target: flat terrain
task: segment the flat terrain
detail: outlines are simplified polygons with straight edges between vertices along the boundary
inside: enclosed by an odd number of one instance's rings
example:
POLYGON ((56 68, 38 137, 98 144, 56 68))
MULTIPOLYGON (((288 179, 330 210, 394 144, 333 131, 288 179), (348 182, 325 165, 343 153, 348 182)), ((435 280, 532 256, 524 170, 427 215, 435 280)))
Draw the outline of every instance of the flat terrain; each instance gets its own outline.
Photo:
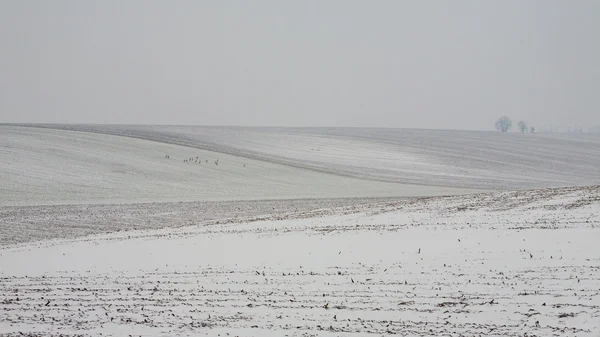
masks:
POLYGON ((24 244, 0 249, 0 335, 54 334, 77 335, 133 335, 281 336, 398 335, 597 336, 600 329, 600 194, 600 186, 590 187, 490 193, 465 196, 434 197, 392 202, 382 201, 355 207, 336 207, 310 215, 293 215, 208 225, 202 224, 174 229, 147 230, 24 244))

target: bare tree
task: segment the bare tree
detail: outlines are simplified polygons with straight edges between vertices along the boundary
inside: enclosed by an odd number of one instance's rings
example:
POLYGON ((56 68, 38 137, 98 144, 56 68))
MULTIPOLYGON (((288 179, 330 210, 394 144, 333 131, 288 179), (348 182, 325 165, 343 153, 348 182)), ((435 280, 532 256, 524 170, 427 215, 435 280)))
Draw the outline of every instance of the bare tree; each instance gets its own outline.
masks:
POLYGON ((512 121, 506 116, 502 116, 496 121, 495 126, 496 129, 502 132, 507 132, 512 126, 512 121))
POLYGON ((526 131, 527 131, 528 127, 526 123, 527 122, 521 121, 518 122, 518 127, 522 134, 523 133, 526 131))

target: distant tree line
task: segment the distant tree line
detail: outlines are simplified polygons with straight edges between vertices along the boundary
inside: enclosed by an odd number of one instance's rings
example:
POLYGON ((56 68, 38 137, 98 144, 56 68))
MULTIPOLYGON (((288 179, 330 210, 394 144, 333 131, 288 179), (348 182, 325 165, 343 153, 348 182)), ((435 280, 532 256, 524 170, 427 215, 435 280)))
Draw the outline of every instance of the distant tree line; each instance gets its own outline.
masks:
MULTIPOLYGON (((517 123, 518 130, 522 133, 528 132, 533 134, 537 132, 546 133, 562 132, 575 133, 582 133, 586 132, 591 133, 600 133, 600 126, 596 126, 588 127, 586 131, 582 126, 561 126, 563 127, 552 125, 549 127, 541 127, 537 129, 533 126, 529 126, 525 121, 522 120, 517 123)), ((495 129, 501 132, 508 132, 512 128, 513 124, 510 118, 506 116, 501 116, 495 123, 495 129)))
MULTIPOLYGON (((496 121, 495 126, 496 129, 501 132, 506 132, 510 129, 512 128, 512 122, 510 118, 506 116, 502 116, 496 121)), ((518 124, 518 128, 521 133, 524 133, 528 131, 531 133, 535 133, 535 128, 533 127, 529 128, 526 122, 524 121, 519 121, 518 124)))

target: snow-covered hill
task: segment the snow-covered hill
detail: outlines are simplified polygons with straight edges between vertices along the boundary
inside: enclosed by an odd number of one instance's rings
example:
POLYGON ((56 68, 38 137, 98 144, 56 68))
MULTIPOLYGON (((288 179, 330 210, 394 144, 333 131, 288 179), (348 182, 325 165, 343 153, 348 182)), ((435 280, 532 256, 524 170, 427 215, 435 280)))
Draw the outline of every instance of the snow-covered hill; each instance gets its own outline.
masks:
POLYGON ((237 127, 150 126, 98 125, 49 125, 45 127, 60 128, 123 135, 194 147, 274 162, 324 172, 383 181, 434 186, 447 186, 463 188, 514 189, 600 184, 600 134, 529 134, 465 131, 392 129, 354 128, 261 128, 237 127))
POLYGON ((251 200, 305 198, 409 196, 464 193, 467 189, 435 188, 413 185, 371 181, 299 168, 261 160, 250 159, 236 155, 230 155, 162 142, 92 133, 25 127, 0 126, 0 206, 18 205, 77 204, 154 202, 163 201, 251 200), (194 158, 187 162, 183 162, 187 158, 194 158))

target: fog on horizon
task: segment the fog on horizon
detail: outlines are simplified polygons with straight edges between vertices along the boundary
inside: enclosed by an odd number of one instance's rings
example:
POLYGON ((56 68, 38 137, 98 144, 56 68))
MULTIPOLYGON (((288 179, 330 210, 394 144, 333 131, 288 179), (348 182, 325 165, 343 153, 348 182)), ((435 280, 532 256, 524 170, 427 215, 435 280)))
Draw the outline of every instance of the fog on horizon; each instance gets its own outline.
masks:
POLYGON ((28 1, 6 0, 0 2, 0 123, 100 123, 289 126, 351 126, 493 130, 495 120, 503 114, 512 118, 514 130, 519 119, 540 127, 588 128, 600 125, 600 101, 597 94, 600 84, 599 50, 600 2, 596 1, 401 1, 208 1, 28 1))

